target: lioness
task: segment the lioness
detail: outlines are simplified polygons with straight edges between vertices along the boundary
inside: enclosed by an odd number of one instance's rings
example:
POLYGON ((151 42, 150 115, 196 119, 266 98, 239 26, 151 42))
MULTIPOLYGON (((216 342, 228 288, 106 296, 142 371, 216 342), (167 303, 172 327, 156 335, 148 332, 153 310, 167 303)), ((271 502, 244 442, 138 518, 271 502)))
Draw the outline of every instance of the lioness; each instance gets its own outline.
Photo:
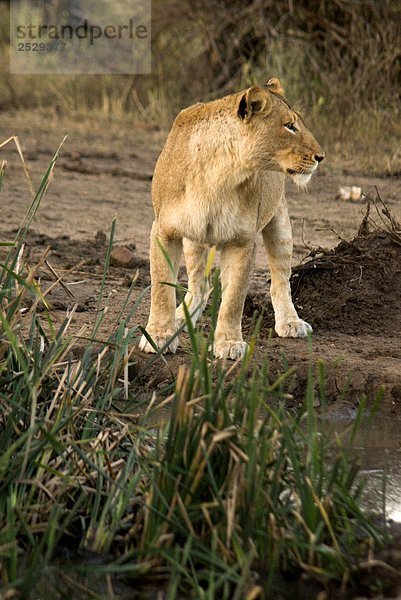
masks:
MULTIPOLYGON (((222 288, 222 298, 214 339, 214 357, 236 359, 243 356, 248 346, 242 337, 241 323, 244 304, 250 280, 254 257, 256 236, 261 231, 268 256, 271 274, 271 297, 275 315, 275 331, 281 337, 305 337, 312 326, 299 318, 292 302, 289 281, 291 270, 292 234, 284 192, 285 173, 299 185, 305 185, 324 157, 324 152, 300 116, 287 103, 279 80, 273 77, 263 88, 255 86, 212 102, 196 104, 180 112, 176 118, 155 168, 152 187, 152 196, 155 214, 150 243, 151 291, 151 310, 146 330, 158 348, 162 347, 183 321, 184 313, 182 305, 176 310, 175 288, 165 283, 176 283, 180 257, 183 248, 188 274, 188 291, 184 300, 195 324, 205 304, 205 268, 209 247, 214 245, 221 250, 220 264, 222 288)), ((144 335, 140 342, 140 349, 150 353, 156 351, 144 335)), ((166 350, 175 352, 179 343, 176 337, 166 350)))

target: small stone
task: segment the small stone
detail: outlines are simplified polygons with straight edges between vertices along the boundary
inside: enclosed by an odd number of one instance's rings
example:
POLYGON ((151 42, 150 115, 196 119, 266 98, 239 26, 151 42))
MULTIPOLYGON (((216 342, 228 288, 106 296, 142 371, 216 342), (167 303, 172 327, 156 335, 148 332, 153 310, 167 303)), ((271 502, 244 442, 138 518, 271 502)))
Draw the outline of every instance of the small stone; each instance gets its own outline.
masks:
POLYGON ((112 266, 126 268, 132 268, 136 265, 135 257, 132 251, 127 248, 128 247, 122 246, 118 246, 112 249, 110 259, 110 263, 112 266))
POLYGON ((357 202, 361 201, 364 197, 364 195, 361 188, 357 186, 344 186, 340 187, 336 198, 340 200, 357 202))

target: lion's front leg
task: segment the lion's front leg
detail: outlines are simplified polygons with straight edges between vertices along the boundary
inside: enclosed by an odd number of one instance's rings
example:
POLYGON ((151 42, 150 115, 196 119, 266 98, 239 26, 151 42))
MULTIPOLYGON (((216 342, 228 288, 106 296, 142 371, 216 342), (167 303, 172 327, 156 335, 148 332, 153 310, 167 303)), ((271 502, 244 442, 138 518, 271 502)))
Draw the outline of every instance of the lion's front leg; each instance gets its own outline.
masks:
POLYGON ((206 304, 208 288, 208 282, 205 270, 206 268, 207 258, 209 250, 204 246, 184 238, 183 243, 184 256, 188 275, 188 290, 183 301, 176 311, 176 327, 182 326, 185 321, 185 316, 184 303, 191 317, 191 321, 194 326, 201 315, 206 304))
MULTIPOLYGON (((167 283, 176 284, 179 264, 182 248, 182 239, 170 239, 160 228, 156 220, 154 221, 151 232, 150 247, 151 294, 151 309, 146 331, 158 348, 162 347, 174 333, 176 329, 175 321, 176 299, 175 288, 167 283), (169 260, 165 257, 164 253, 168 256, 169 260)), ((139 348, 146 352, 155 352, 155 349, 144 335, 140 341, 139 348)), ((178 346, 178 338, 176 337, 164 352, 175 352, 178 346)))
POLYGON ((241 324, 244 304, 249 285, 255 252, 255 245, 253 241, 243 246, 228 246, 223 248, 220 261, 222 292, 222 299, 214 339, 214 355, 218 358, 226 358, 235 359, 243 357, 249 345, 243 341, 241 324))
POLYGON ((271 284, 270 293, 275 316, 275 330, 280 337, 305 337, 313 329, 308 323, 299 318, 292 301, 290 283, 292 251, 293 247, 291 226, 286 203, 284 199, 276 214, 262 232, 264 243, 268 254, 271 276, 271 284))

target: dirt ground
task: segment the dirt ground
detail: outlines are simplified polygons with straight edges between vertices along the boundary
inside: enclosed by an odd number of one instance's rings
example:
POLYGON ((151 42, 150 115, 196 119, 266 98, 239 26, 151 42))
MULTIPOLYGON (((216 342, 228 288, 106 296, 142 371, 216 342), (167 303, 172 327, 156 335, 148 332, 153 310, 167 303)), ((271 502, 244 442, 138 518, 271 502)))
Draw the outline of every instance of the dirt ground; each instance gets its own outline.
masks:
MULTIPOLYGON (((358 172, 357 167, 339 164, 335 157, 328 156, 306 191, 300 191, 288 181, 287 194, 294 234, 294 268, 315 248, 314 260, 295 269, 292 282, 294 299, 300 314, 315 327, 312 352, 305 340, 284 340, 271 335, 272 311, 268 298, 268 268, 263 249, 259 242, 254 276, 245 310, 244 331, 248 337, 253 311, 263 309, 265 313, 256 358, 260 361, 269 353, 272 379, 286 364, 296 366, 297 374, 289 389, 296 403, 301 399, 309 363, 316 369, 319 361, 325 361, 327 374, 327 396, 333 412, 352 414, 362 393, 371 403, 381 386, 384 390, 382 412, 401 417, 401 248, 387 233, 374 232, 351 241, 356 236, 367 204, 336 200, 339 186, 360 186, 367 195, 376 197, 376 187, 395 218, 401 219, 401 177, 374 177, 358 172), (329 250, 341 243, 335 254, 316 253, 317 248, 329 250)), ((39 182, 64 135, 70 134, 62 148, 52 181, 27 239, 25 255, 28 264, 34 264, 49 245, 52 249, 48 261, 63 280, 70 293, 58 284, 49 296, 55 318, 62 321, 68 308, 78 303, 73 325, 74 332, 90 325, 96 316, 96 307, 111 221, 117 215, 115 246, 125 246, 133 253, 128 267, 111 266, 105 293, 111 296, 105 327, 117 319, 133 275, 137 273, 132 302, 149 285, 148 240, 153 217, 150 194, 151 179, 154 165, 165 138, 165 133, 93 120, 73 122, 47 115, 2 114, 0 121, 0 141, 18 134, 35 187, 39 182), (70 273, 65 272, 84 260, 70 273)), ((0 198, 1 208, 0 241, 12 240, 29 204, 30 196, 15 146, 11 143, 0 149, 0 160, 8 160, 6 176, 0 198)), ((159 388, 172 378, 180 363, 189 362, 188 343, 183 334, 181 351, 160 364, 152 378, 152 387, 159 388)), ((145 326, 149 307, 148 292, 135 315, 135 322, 145 326)), ((54 281, 54 275, 46 268, 41 276, 45 287, 54 281)), ((138 352, 137 361, 146 360, 138 352)), ((208 327, 204 317, 200 326, 208 327)))

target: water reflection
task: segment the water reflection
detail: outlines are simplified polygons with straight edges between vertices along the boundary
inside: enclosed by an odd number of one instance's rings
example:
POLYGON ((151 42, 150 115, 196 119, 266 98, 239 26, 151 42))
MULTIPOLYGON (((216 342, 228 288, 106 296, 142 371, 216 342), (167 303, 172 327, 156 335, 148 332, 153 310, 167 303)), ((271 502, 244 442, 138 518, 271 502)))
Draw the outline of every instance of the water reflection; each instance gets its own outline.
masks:
MULTIPOLYGON (((362 460, 362 473, 367 479, 364 503, 368 508, 383 513, 384 505, 384 496, 383 492, 385 489, 385 510, 386 518, 401 523, 401 420, 381 417, 377 415, 370 419, 366 418, 362 423, 353 443, 351 453, 356 453, 362 460)), ((332 420, 333 414, 330 423, 325 422, 323 429, 327 426, 334 427, 334 431, 344 434, 353 424, 353 420, 334 417, 335 424, 332 420)), ((344 439, 346 445, 346 434, 344 439)))
MULTIPOLYGON (((401 419, 384 417, 377 414, 363 419, 353 443, 352 449, 348 450, 349 454, 357 454, 361 459, 362 463, 361 474, 366 477, 366 484, 364 498, 364 505, 369 509, 386 515, 386 519, 401 523, 401 419), (385 492, 385 506, 384 503, 384 490, 385 492)), ((344 407, 341 413, 333 412, 328 413, 320 422, 320 429, 324 432, 335 432, 341 435, 345 447, 347 447, 347 435, 355 421, 357 411, 354 407, 344 412, 344 407)), ((167 423, 172 415, 169 406, 153 412, 148 419, 148 426, 158 427, 167 423)))

